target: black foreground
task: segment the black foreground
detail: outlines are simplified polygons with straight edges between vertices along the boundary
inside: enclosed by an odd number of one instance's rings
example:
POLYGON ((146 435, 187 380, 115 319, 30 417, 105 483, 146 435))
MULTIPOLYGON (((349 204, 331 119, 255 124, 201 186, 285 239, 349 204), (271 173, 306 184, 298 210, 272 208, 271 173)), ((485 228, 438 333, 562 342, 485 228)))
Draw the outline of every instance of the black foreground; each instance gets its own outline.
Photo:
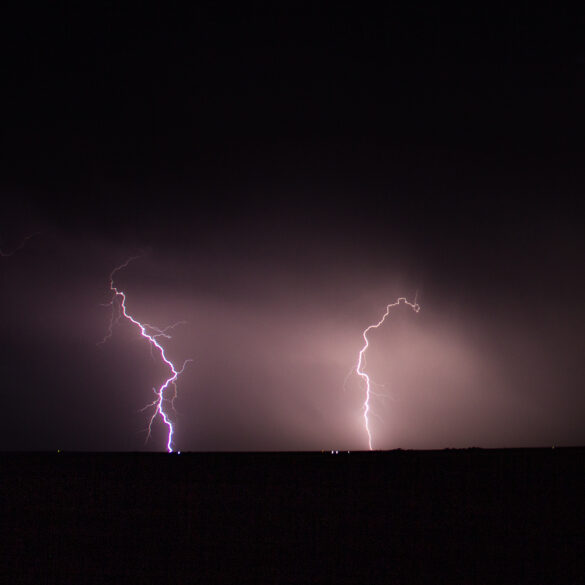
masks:
POLYGON ((0 581, 7 583, 336 583, 436 584, 584 583, 585 571, 585 448, 496 450, 397 451, 373 453, 125 454, 73 453, 0 453, 1 517, 0 581))

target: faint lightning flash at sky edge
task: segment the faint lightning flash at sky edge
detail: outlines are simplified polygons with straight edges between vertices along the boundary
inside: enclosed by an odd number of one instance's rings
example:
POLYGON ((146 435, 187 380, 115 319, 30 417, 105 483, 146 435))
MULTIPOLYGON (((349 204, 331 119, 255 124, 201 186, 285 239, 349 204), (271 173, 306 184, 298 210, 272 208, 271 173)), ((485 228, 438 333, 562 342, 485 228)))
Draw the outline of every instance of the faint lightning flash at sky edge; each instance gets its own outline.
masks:
POLYGON ((25 237, 17 247, 9 251, 7 251, 0 249, 0 257, 8 257, 12 256, 26 245, 29 240, 36 236, 42 232, 36 232, 25 237))
POLYGON ((110 274, 110 289, 113 295, 111 301, 105 305, 112 307, 111 319, 107 334, 99 344, 105 343, 112 335, 115 324, 123 317, 140 329, 141 336, 149 342, 151 351, 156 350, 165 364, 170 369, 170 375, 158 389, 153 388, 156 395, 155 400, 146 406, 142 410, 152 407, 154 411, 149 422, 146 440, 150 438, 153 422, 159 415, 168 429, 167 450, 170 454, 173 450, 173 439, 174 429, 172 421, 165 406, 166 403, 174 411, 174 401, 177 395, 176 382, 179 376, 184 371, 185 365, 193 360, 187 359, 179 370, 167 357, 164 349, 158 340, 161 336, 168 339, 171 337, 167 332, 178 325, 186 323, 182 321, 161 329, 146 323, 141 323, 128 313, 126 305, 126 294, 114 285, 114 275, 140 256, 133 256, 117 267, 110 274), (172 392, 170 397, 166 395, 172 387, 172 392), (114 315, 117 307, 117 316, 114 315))
POLYGON ((382 317, 378 322, 367 327, 362 334, 365 344, 360 351, 357 365, 355 369, 356 373, 364 380, 365 384, 366 395, 364 403, 364 419, 368 440, 369 449, 373 451, 372 440, 372 435, 369 422, 370 406, 370 400, 372 393, 371 387, 372 382, 369 376, 363 369, 366 364, 365 353, 369 346, 369 341, 367 335, 370 330, 376 329, 382 325, 390 313, 391 309, 403 303, 411 307, 414 312, 419 313, 420 307, 416 301, 416 296, 414 303, 409 302, 406 298, 400 297, 393 303, 386 306, 386 311, 382 317))

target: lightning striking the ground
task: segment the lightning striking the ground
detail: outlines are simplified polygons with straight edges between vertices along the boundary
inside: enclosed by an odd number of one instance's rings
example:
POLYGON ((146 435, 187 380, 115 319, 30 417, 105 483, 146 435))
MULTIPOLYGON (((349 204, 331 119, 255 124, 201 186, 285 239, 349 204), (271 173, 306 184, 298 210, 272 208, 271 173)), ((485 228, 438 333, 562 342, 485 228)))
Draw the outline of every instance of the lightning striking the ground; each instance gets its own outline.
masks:
POLYGON ((167 442, 166 446, 169 453, 173 452, 173 442, 174 428, 172 420, 169 414, 169 410, 174 411, 174 402, 177 396, 176 382, 188 363, 194 361, 188 358, 179 369, 167 358, 164 349, 160 342, 160 338, 170 339, 171 337, 168 332, 177 326, 186 323, 182 321, 161 329, 147 323, 140 322, 128 312, 126 304, 126 294, 113 283, 115 274, 126 267, 141 256, 132 256, 122 264, 116 267, 110 274, 109 288, 112 293, 112 300, 104 306, 110 306, 112 310, 109 327, 105 336, 98 344, 102 344, 112 337, 114 326, 123 318, 139 328, 141 336, 148 341, 153 357, 157 352, 169 371, 169 376, 159 388, 153 388, 156 397, 153 401, 145 406, 142 411, 152 408, 153 412, 149 421, 146 442, 150 438, 153 424, 156 418, 160 417, 167 428, 167 442))
POLYGON ((369 346, 368 333, 373 329, 379 328, 384 322, 393 308, 398 306, 402 303, 406 304, 416 313, 420 312, 420 307, 415 298, 413 303, 409 302, 406 298, 400 297, 393 303, 386 306, 386 311, 382 317, 378 322, 367 327, 362 334, 365 344, 359 352, 359 357, 355 372, 364 380, 366 395, 363 408, 364 410, 364 418, 365 428, 367 433, 369 449, 373 451, 373 441, 369 417, 371 408, 370 405, 370 400, 373 393, 371 387, 373 383, 368 375, 364 370, 366 363, 365 353, 369 346))

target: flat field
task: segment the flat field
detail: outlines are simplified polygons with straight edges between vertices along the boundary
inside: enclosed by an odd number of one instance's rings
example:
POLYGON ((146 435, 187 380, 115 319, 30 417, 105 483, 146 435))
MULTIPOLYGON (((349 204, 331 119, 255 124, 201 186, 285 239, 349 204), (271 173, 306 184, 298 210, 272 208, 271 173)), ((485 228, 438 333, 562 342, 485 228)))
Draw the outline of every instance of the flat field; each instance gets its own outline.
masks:
POLYGON ((0 453, 1 521, 0 577, 4 583, 363 583, 432 584, 582 583, 585 573, 585 448, 470 450, 310 453, 184 453, 180 454, 110 453, 0 453))

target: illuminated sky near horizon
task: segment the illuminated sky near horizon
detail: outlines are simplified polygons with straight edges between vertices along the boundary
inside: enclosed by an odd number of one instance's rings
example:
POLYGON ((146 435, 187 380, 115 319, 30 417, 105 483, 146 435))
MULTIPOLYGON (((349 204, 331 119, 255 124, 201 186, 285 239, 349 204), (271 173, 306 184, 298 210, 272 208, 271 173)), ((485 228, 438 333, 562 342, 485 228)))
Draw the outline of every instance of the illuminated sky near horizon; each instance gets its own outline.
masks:
MULTIPOLYGON (((152 249, 117 275, 134 316, 160 326, 186 319, 165 344, 168 355, 178 362, 193 358, 178 384, 175 448, 182 450, 367 449, 362 413, 363 385, 355 375, 347 378, 362 345, 361 331, 381 316, 388 301, 404 294, 412 299, 418 286, 421 313, 398 309, 379 331, 371 333, 366 365, 382 396, 372 400, 374 447, 379 448, 489 447, 579 444, 583 441, 583 397, 573 381, 582 368, 578 342, 580 308, 568 298, 560 302, 516 291, 506 299, 493 290, 482 293, 472 281, 450 286, 430 271, 417 281, 399 257, 369 258, 367 246, 301 236, 293 254, 277 253, 277 242, 264 252, 244 242, 236 252, 215 240, 180 250, 170 245, 152 249)), ((164 450, 163 428, 156 425, 150 442, 144 443, 148 415, 138 410, 152 400, 152 388, 166 373, 132 327, 121 321, 105 346, 96 345, 108 328, 108 275, 111 267, 135 249, 90 237, 71 237, 48 229, 18 254, 4 260, 2 267, 5 340, 11 340, 4 355, 3 377, 10 390, 6 398, 11 415, 2 427, 4 448, 51 449, 164 450)))

